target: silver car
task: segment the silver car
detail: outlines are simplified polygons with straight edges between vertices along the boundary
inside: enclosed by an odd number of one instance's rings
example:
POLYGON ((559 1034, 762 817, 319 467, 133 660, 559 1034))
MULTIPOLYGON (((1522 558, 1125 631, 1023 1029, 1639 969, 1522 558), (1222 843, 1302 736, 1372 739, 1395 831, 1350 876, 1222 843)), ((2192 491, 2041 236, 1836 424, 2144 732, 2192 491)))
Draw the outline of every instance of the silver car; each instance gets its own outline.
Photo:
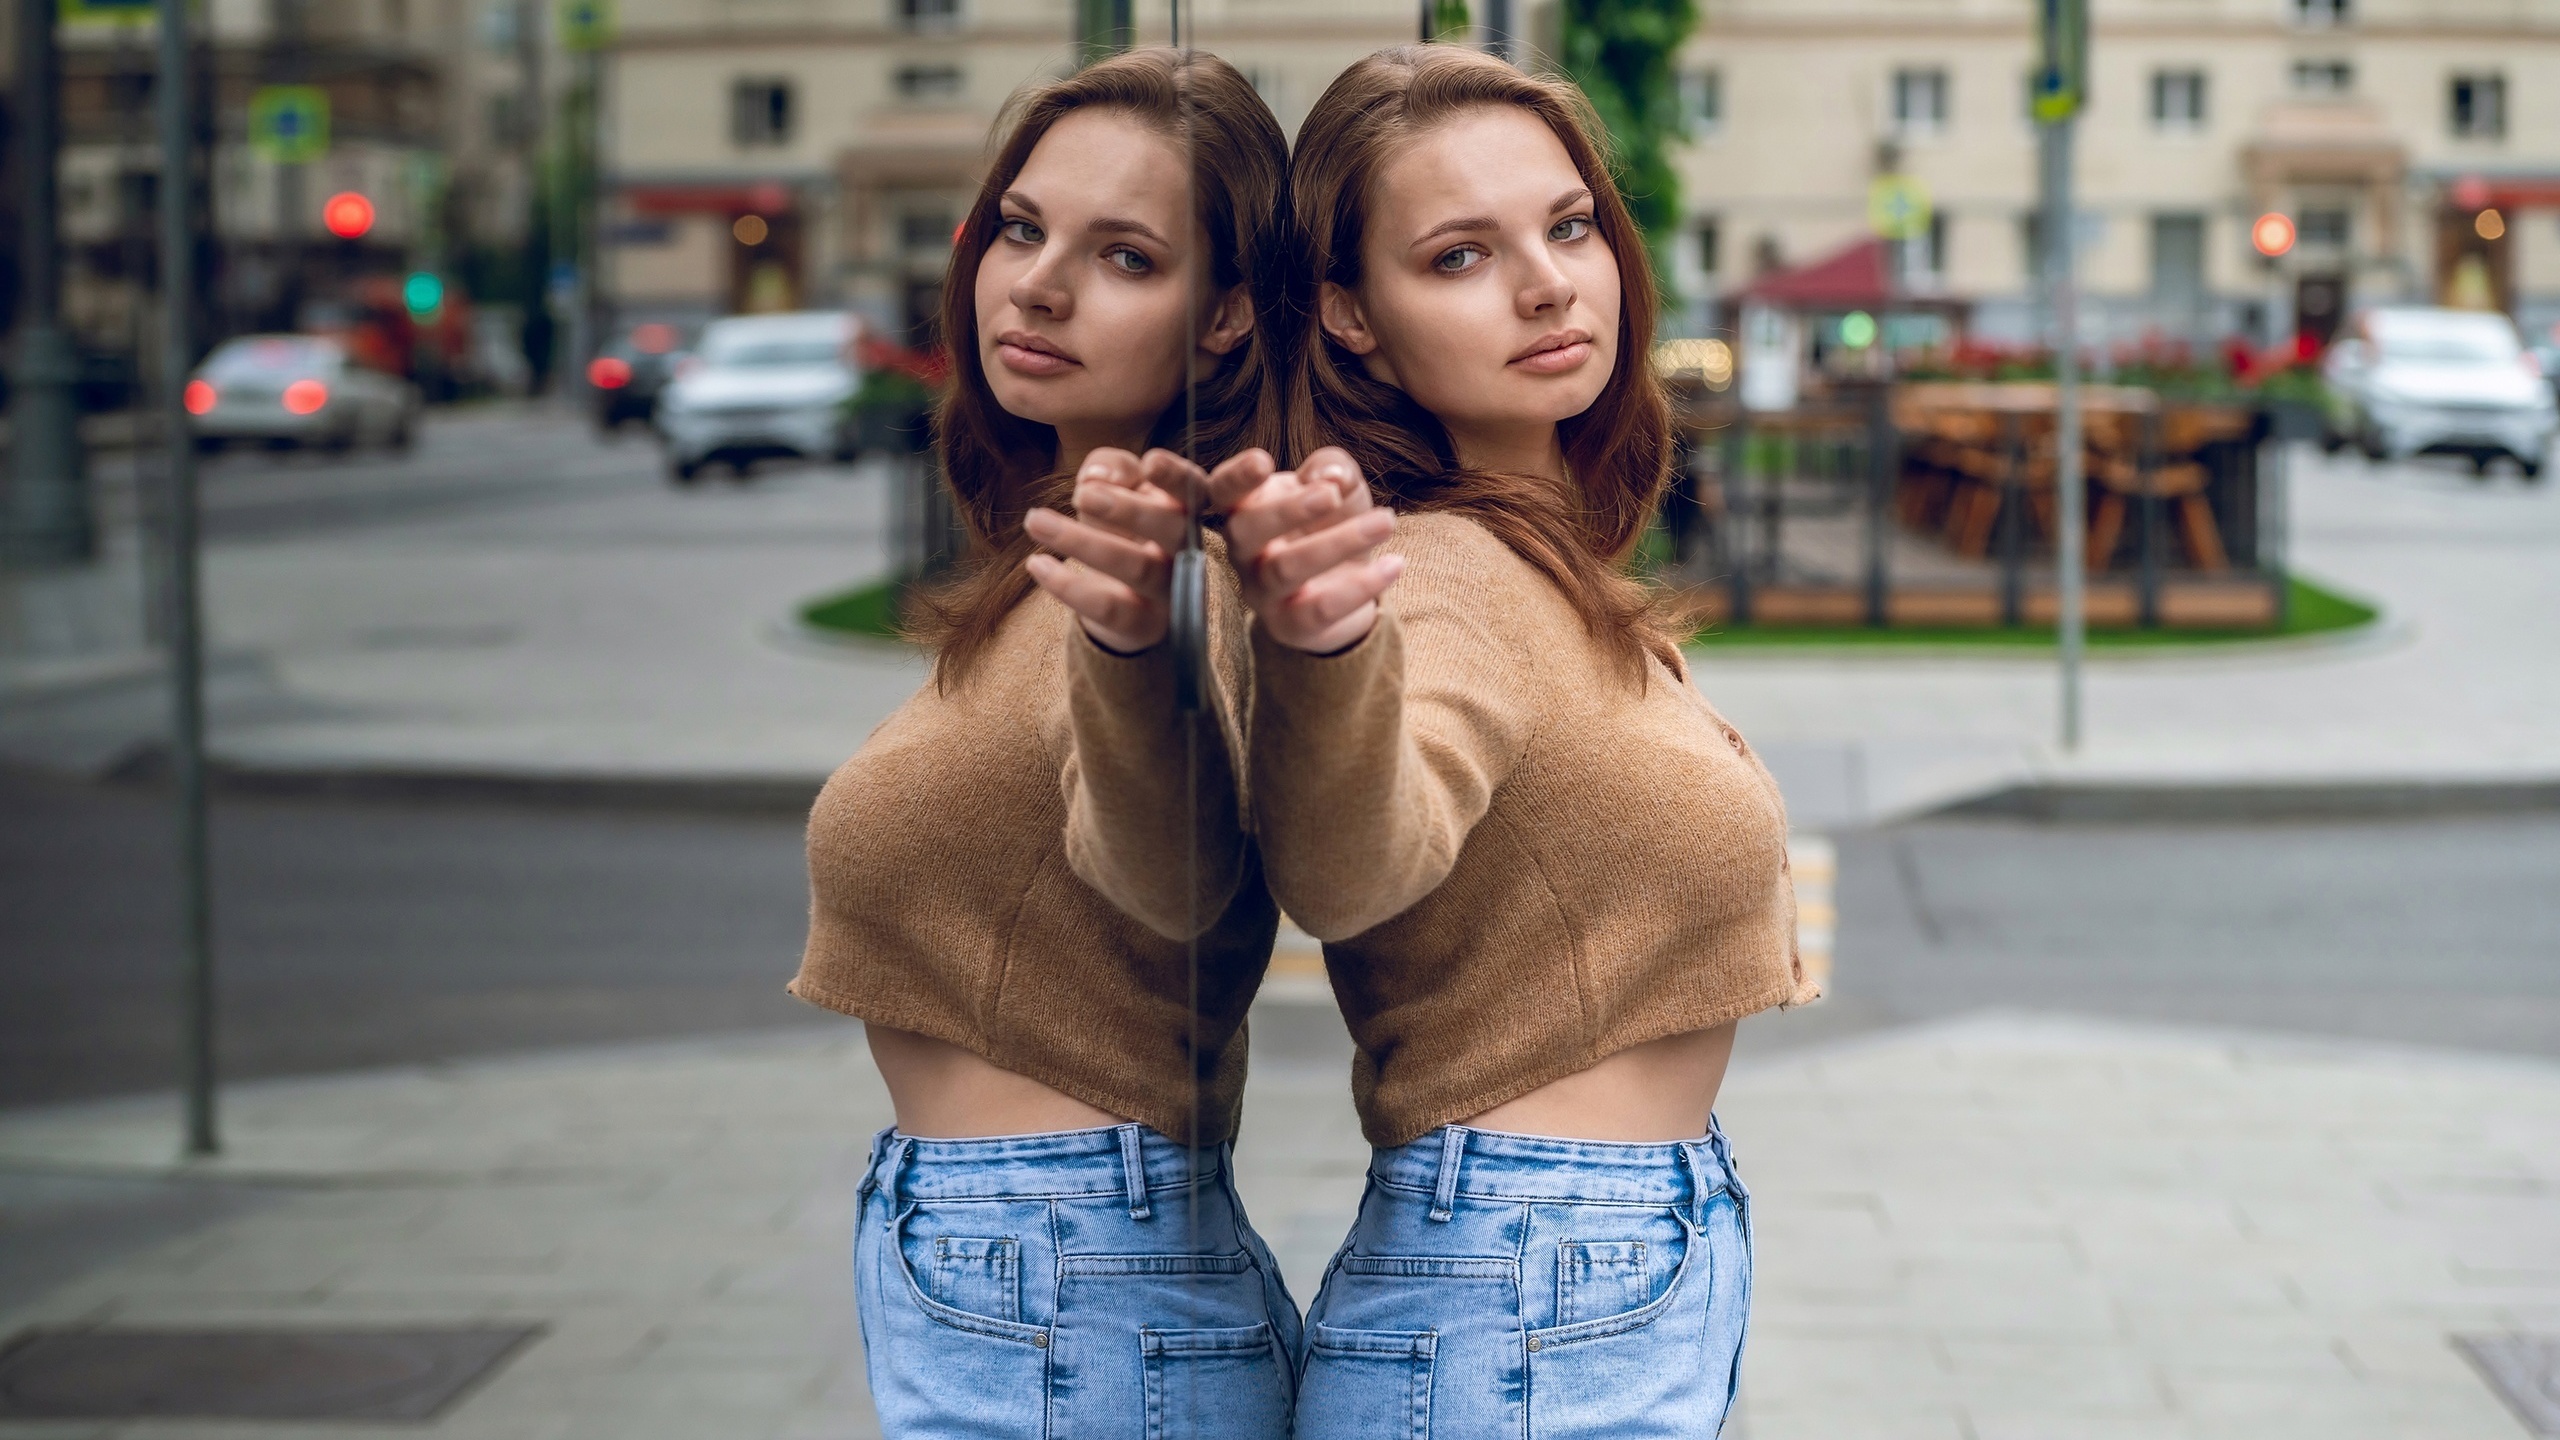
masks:
POLYGON ((2480 474, 2501 454, 2516 460, 2529 480, 2539 478, 2560 422, 2560 407, 2536 357, 2525 349, 2512 322, 2501 314, 2418 307, 2381 307, 2358 316, 2348 336, 2332 346, 2324 363, 2339 432, 2377 459, 2400 459, 2427 452, 2465 455, 2480 474))
POLYGON ((213 449, 233 440, 346 448, 366 441, 404 449, 411 441, 422 402, 416 385, 359 364, 337 338, 294 334, 262 334, 233 338, 214 349, 195 371, 181 396, 200 449, 213 449))
POLYGON ((660 395, 654 421, 664 443, 669 475, 679 483, 691 483, 706 463, 722 462, 742 477, 758 459, 795 456, 851 459, 854 439, 846 406, 860 379, 853 352, 858 322, 845 312, 800 312, 724 318, 706 326, 695 352, 660 395))

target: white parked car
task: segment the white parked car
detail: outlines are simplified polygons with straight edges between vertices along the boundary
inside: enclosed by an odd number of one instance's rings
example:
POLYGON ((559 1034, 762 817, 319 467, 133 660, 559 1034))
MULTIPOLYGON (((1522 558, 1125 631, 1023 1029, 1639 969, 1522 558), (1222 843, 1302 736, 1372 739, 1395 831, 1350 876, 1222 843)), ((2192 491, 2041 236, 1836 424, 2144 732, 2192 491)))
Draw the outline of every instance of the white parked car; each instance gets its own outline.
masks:
POLYGON ((846 312, 798 312, 724 318, 707 325, 694 352, 659 396, 654 422, 664 442, 670 477, 680 483, 692 482, 706 463, 723 462, 742 477, 759 458, 795 456, 851 459, 854 438, 846 406, 860 380, 853 353, 858 321, 846 312))
POLYGON ((234 440, 347 448, 367 441, 404 449, 411 441, 422 402, 418 388, 401 377, 370 369, 356 362, 339 339, 289 333, 236 337, 216 347, 198 367, 182 395, 199 448, 212 449, 234 440))
POLYGON ((2335 400, 2338 431, 2376 459, 2399 459, 2428 452, 2465 455, 2480 474, 2501 454, 2515 458, 2528 478, 2539 478, 2560 422, 2560 407, 2536 357, 2524 347, 2511 320, 2500 314, 2417 307, 2380 307, 2357 316, 2347 337, 2332 345, 2323 367, 2335 400))

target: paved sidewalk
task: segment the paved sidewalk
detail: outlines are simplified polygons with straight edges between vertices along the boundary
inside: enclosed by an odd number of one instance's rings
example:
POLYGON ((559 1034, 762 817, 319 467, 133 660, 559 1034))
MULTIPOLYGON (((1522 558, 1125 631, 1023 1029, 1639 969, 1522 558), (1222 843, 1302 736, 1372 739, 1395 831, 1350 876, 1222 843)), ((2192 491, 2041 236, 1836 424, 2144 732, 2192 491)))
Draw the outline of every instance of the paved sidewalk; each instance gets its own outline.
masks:
MULTIPOLYGON (((358 528, 221 540, 206 564, 216 661, 214 748, 235 765, 294 771, 390 771, 573 779, 739 781, 812 789, 925 674, 920 659, 894 644, 816 642, 794 629, 799 603, 884 570, 893 485, 885 465, 777 471, 748 486, 675 491, 651 475, 644 446, 603 449, 536 429, 539 416, 450 418, 427 441, 434 455, 485 444, 494 456, 487 489, 505 488, 507 445, 552 447, 580 487, 521 506, 418 514, 358 528)), ((2071 757, 2054 748, 2055 680, 2051 660, 2024 656, 1702 652, 1700 686, 1753 737, 1785 782, 1798 825, 1815 830, 1870 823, 2020 784, 2175 786, 2560 785, 2560 485, 2482 484, 2445 466, 2378 466, 2296 450, 2293 555, 2305 573, 2383 604, 2381 628, 2345 641, 2095 657, 2088 671, 2089 744, 2071 757)), ((0 724, 0 751, 94 767, 157 729, 164 706, 145 692, 117 726, 84 708, 80 665, 19 666, 18 718, 0 724)))
MULTIPOLYGON (((1721 1105, 1755 1195, 1760 1285, 1739 1430, 1753 1440, 1971 1437, 2515 1440, 2519 1427, 2448 1344, 2448 1335, 2560 1327, 2560 1066, 2316 1042, 1991 1015, 1753 1062, 1737 1070, 1721 1105)), ((887 1108, 854 1028, 838 1033, 579 1052, 407 1072, 242 1086, 230 1095, 231 1153, 208 1169, 266 1197, 175 1241, 126 1255, 0 1317, 0 1334, 32 1323, 205 1324, 540 1320, 546 1335, 425 1433, 461 1438, 872 1436, 852 1324, 845 1233, 864 1138, 887 1108)), ((1240 1171, 1248 1201, 1304 1301, 1356 1198, 1362 1155, 1338 1064, 1300 1048, 1255 1069, 1240 1171)), ((0 1116, 0 1169, 111 1172, 161 1170, 176 1141, 168 1102, 133 1100, 0 1116)), ((272 1427, 158 1422, 133 1426, 0 1424, 7 1436, 247 1437, 272 1427)), ((307 1424, 312 1440, 380 1431, 307 1424)), ((1320 1017, 1266 1008, 1274 1029, 1320 1017)))

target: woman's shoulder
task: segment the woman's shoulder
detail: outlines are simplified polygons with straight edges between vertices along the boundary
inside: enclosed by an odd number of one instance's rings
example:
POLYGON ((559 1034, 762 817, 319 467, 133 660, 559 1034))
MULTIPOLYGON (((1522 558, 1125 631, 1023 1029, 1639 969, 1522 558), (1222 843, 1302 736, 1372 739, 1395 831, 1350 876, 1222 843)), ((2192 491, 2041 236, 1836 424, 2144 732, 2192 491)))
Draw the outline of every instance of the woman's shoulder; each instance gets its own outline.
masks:
POLYGON ((1445 599, 1475 613, 1503 617, 1506 628, 1537 630, 1557 625, 1579 626, 1571 605, 1555 581, 1479 518, 1458 511, 1398 512, 1396 536, 1385 549, 1406 557, 1407 571, 1394 587, 1411 601, 1426 597, 1445 599))

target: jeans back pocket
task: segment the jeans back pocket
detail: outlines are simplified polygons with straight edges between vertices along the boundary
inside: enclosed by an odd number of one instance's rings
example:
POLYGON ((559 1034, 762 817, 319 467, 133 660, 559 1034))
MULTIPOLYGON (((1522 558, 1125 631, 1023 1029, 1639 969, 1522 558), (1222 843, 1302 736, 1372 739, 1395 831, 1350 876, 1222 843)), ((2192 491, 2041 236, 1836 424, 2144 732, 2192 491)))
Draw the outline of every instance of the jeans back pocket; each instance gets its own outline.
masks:
POLYGON ((1309 1328, 1307 1365, 1299 1387, 1297 1434, 1300 1440, 1428 1440, 1431 1428, 1431 1396, 1438 1334, 1428 1331, 1349 1330, 1316 1324, 1309 1328))
POLYGON ((1268 1322, 1243 1327, 1140 1331, 1147 1440, 1281 1440, 1289 1434, 1291 1398, 1288 1367, 1268 1322))

